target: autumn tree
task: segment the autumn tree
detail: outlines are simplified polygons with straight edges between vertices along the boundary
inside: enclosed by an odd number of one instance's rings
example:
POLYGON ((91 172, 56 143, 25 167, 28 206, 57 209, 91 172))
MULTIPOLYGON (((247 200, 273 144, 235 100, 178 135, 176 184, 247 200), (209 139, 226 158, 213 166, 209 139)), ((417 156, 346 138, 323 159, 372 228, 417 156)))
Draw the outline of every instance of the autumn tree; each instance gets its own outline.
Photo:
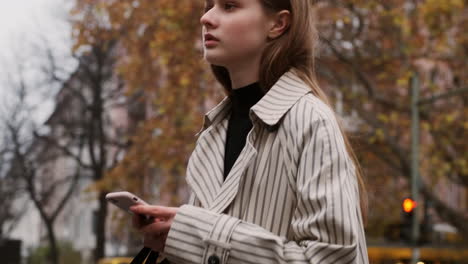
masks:
POLYGON ((438 195, 434 185, 454 183, 466 190, 468 175, 467 141, 463 139, 467 132, 467 72, 468 39, 466 35, 468 14, 467 1, 405 1, 320 1, 317 5, 321 36, 324 46, 318 69, 319 75, 331 92, 339 94, 344 103, 345 112, 355 114, 355 118, 351 119, 360 136, 359 151, 368 179, 371 198, 371 225, 382 232, 383 223, 387 223, 399 215, 397 210, 402 197, 409 194, 409 188, 401 192, 402 183, 397 179, 409 179, 411 172, 410 148, 411 114, 411 98, 410 79, 418 74, 421 85, 421 98, 434 98, 421 105, 421 121, 422 129, 420 136, 422 141, 420 171, 422 178, 421 192, 426 202, 430 202, 443 220, 455 226, 466 237, 468 233, 466 226, 467 219, 462 207, 454 206, 438 195), (388 214, 389 210, 394 212, 393 217, 388 214))
POLYGON ((201 128, 203 114, 211 103, 209 99, 220 97, 221 90, 215 91, 212 78, 208 74, 206 65, 202 61, 199 20, 203 3, 196 1, 118 1, 114 2, 104 1, 77 1, 74 13, 77 18, 75 26, 79 34, 75 35, 76 42, 75 49, 112 38, 119 43, 119 59, 115 70, 124 80, 129 95, 139 99, 145 110, 145 114, 141 120, 135 120, 135 131, 131 140, 132 146, 121 163, 109 175, 103 186, 126 186, 128 190, 135 191, 144 196, 151 194, 154 188, 149 184, 153 175, 162 175, 155 180, 159 183, 162 199, 171 204, 180 204, 180 190, 184 182, 184 172, 187 158, 193 148, 195 132, 201 128))

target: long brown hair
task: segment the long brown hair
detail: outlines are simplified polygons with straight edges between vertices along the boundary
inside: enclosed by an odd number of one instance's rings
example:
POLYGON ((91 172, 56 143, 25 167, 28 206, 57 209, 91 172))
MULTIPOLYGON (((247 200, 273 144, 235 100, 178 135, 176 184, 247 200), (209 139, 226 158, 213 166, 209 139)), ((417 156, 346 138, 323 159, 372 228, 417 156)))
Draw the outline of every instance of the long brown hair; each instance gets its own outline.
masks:
MULTIPOLYGON (((266 12, 278 12, 284 10, 288 10, 291 14, 290 26, 280 37, 269 41, 262 55, 260 64, 259 83, 265 92, 270 89, 283 74, 292 69, 303 81, 309 85, 314 95, 330 106, 330 102, 327 96, 318 84, 315 73, 315 55, 318 42, 318 33, 315 24, 315 17, 312 13, 312 1, 308 0, 260 0, 266 12)), ((367 195, 361 169, 356 156, 346 134, 340 124, 340 129, 343 135, 347 151, 353 161, 356 168, 356 175, 358 180, 360 204, 362 217, 366 222, 367 214, 367 195)), ((221 83, 228 94, 232 91, 230 75, 226 68, 221 66, 211 65, 212 70, 217 80, 221 83)))

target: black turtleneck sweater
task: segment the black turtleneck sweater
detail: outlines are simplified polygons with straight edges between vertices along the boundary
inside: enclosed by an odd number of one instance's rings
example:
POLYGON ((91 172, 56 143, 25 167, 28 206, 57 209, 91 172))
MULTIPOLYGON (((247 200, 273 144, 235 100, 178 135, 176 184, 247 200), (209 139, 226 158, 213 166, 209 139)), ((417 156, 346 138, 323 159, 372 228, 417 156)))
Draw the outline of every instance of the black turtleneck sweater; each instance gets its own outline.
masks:
POLYGON ((224 166, 224 178, 226 178, 246 143, 246 138, 253 125, 249 117, 250 108, 256 104, 263 96, 264 94, 257 82, 238 89, 233 89, 231 92, 230 97, 232 104, 232 108, 227 131, 227 136, 225 149, 224 166))

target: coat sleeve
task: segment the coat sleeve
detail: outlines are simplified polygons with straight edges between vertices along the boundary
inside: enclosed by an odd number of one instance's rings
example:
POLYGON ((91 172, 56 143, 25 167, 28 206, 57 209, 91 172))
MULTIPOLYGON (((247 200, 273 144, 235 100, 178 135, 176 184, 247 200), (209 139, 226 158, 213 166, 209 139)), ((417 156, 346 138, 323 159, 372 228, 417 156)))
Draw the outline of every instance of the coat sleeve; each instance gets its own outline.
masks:
POLYGON ((334 121, 322 120, 313 123, 305 135, 302 149, 299 156, 296 181, 297 200, 295 212, 290 224, 291 235, 289 239, 278 236, 261 227, 224 214, 217 214, 206 209, 190 205, 185 205, 181 207, 174 220, 166 241, 165 254, 172 263, 207 263, 211 264, 226 263, 343 263, 368 263, 363 227, 360 213, 357 183, 354 171, 354 167, 347 154, 340 130, 334 121))

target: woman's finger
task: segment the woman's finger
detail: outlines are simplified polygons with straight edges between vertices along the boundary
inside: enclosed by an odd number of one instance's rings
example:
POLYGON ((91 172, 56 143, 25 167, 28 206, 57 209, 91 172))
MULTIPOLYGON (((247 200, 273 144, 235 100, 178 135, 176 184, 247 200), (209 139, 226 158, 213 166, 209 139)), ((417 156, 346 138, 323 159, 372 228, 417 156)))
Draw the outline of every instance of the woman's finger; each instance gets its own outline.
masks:
POLYGON ((160 217, 167 218, 173 217, 175 214, 176 210, 173 208, 161 206, 143 205, 135 205, 130 208, 131 211, 136 214, 145 215, 151 216, 156 218, 160 217))
POLYGON ((167 234, 169 232, 171 225, 171 223, 166 221, 161 221, 157 222, 154 222, 154 223, 143 226, 140 227, 139 231, 144 234, 147 235, 147 234, 160 237, 159 236, 167 234))
POLYGON ((132 219, 132 224, 134 228, 139 229, 143 226, 149 224, 153 222, 153 219, 149 219, 145 216, 136 214, 133 214, 132 219))
POLYGON ((132 219, 132 224, 134 228, 139 229, 140 229, 142 225, 141 221, 141 217, 138 215, 137 214, 133 214, 132 219))

